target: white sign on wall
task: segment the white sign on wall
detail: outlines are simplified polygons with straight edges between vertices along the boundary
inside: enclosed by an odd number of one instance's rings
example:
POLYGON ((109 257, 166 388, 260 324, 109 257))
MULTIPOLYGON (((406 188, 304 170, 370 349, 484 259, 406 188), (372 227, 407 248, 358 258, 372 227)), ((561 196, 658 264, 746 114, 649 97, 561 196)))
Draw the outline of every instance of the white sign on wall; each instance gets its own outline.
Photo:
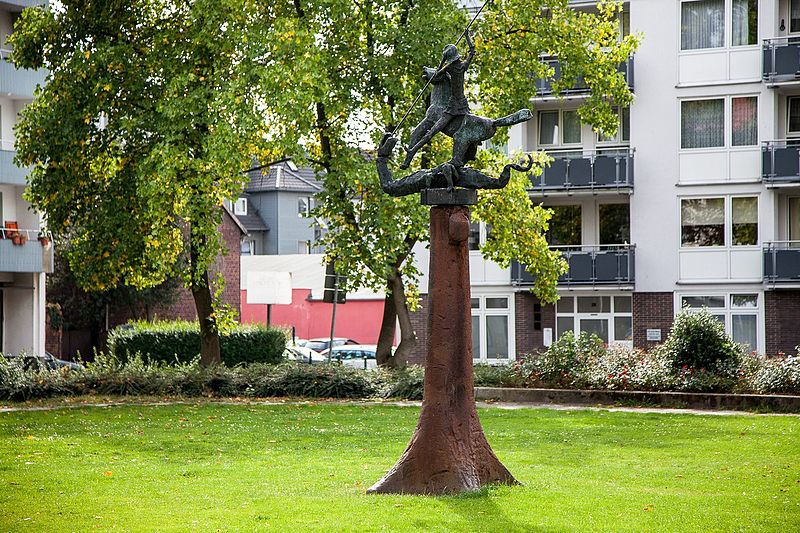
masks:
POLYGON ((552 328, 543 328, 543 346, 545 347, 549 347, 552 345, 553 337, 553 332, 552 328))
POLYGON ((246 294, 247 303, 254 304, 292 304, 292 278, 290 272, 277 272, 251 271, 246 274, 246 294))
POLYGON ((662 329, 646 329, 646 341, 653 341, 660 342, 662 339, 662 329))

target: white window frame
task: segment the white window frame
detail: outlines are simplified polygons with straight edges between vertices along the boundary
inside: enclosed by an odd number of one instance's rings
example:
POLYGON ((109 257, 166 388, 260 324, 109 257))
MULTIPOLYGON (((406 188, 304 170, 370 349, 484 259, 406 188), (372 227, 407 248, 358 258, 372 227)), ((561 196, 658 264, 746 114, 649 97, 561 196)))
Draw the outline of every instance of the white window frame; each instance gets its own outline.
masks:
POLYGON ((678 197, 678 241, 680 244, 680 249, 693 251, 700 250, 737 250, 760 249, 762 240, 761 236, 762 230, 761 216, 762 212, 762 208, 761 195, 757 193, 742 193, 744 194, 721 195, 702 195, 682 196, 678 197), (682 238, 682 204, 683 200, 692 200, 694 199, 723 199, 724 211, 723 230, 724 241, 722 246, 684 246, 682 238), (733 208, 732 206, 734 198, 753 198, 754 196, 757 200, 758 220, 758 227, 756 243, 752 245, 733 245, 733 208))
MULTIPOLYGON (((758 0, 757 5, 757 11, 758 17, 757 28, 756 43, 751 45, 733 45, 733 5, 732 0, 724 0, 723 15, 724 33, 723 46, 717 47, 690 49, 684 50, 681 48, 682 36, 682 5, 685 3, 697 2, 702 0, 680 0, 677 4, 677 46, 680 55, 688 55, 719 52, 726 50, 741 50, 751 48, 757 48, 761 47, 762 38, 760 29, 761 9, 762 0, 758 0)), ((786 17, 790 24, 790 19, 786 17)))
MULTIPOLYGON (((760 134, 759 128, 760 106, 761 101, 759 93, 745 93, 741 94, 732 94, 696 97, 679 98, 677 109, 677 122, 678 126, 677 131, 677 144, 679 152, 686 153, 718 152, 725 151, 751 151, 760 146, 760 135, 757 135, 756 143, 751 145, 743 145, 733 146, 733 139, 732 115, 733 111, 732 100, 740 98, 755 98, 757 114, 756 117, 756 124, 757 132, 760 134), (708 101, 711 100, 724 100, 723 125, 724 129, 723 136, 723 145, 719 146, 695 148, 683 148, 682 135, 683 102, 708 101)), ((788 102, 787 104, 787 123, 788 121, 788 102)))
POLYGON ((546 148, 551 150, 556 149, 581 149, 583 145, 583 123, 580 122, 581 141, 574 143, 566 143, 563 141, 564 129, 564 122, 563 115, 565 111, 577 113, 577 109, 542 109, 537 112, 536 134, 537 146, 541 148, 546 148), (558 113, 558 138, 556 144, 545 144, 541 142, 541 113, 558 113))
POLYGON ((247 198, 241 197, 234 202, 233 207, 233 211, 235 215, 239 215, 246 216, 248 211, 248 205, 247 198))
POLYGON ((301 196, 303 195, 297 197, 297 209, 298 217, 305 218, 310 217, 310 212, 315 208, 314 201, 314 196, 301 196), (305 202, 305 210, 303 211, 300 210, 300 204, 299 204, 301 200, 305 202))
POLYGON ((617 345, 632 349, 633 345, 633 311, 632 293, 612 293, 596 292, 591 294, 561 295, 559 302, 561 302, 565 299, 572 299, 572 312, 565 312, 559 311, 559 304, 557 301, 555 313, 556 318, 555 323, 556 327, 555 338, 557 339, 562 332, 558 330, 558 318, 572 317, 573 323, 572 330, 576 335, 580 333, 580 319, 596 319, 608 321, 608 330, 609 334, 608 345, 617 345), (583 297, 611 297, 610 311, 597 313, 587 313, 578 311, 578 298, 583 297), (624 318, 631 318, 631 340, 618 340, 615 336, 615 317, 624 318), (619 297, 626 297, 631 299, 631 311, 616 311, 616 301, 615 299, 619 297))
MULTIPOLYGON (((786 14, 786 29, 787 35, 794 36, 800 35, 800 31, 792 32, 791 29, 791 22, 792 2, 800 2, 800 0, 789 0, 786 5, 788 10, 786 14)), ((782 16, 778 18, 783 18, 782 16)))
MULTIPOLYGON (((733 339, 732 322, 731 316, 740 315, 756 316, 756 339, 757 346, 752 349, 760 353, 764 353, 765 339, 764 298, 764 292, 757 290, 742 290, 740 291, 708 291, 676 292, 674 301, 675 317, 682 309, 683 298, 691 297, 723 296, 725 305, 721 308, 707 308, 712 315, 721 315, 725 317, 724 321, 726 333, 733 339), (737 295, 757 295, 757 305, 753 308, 732 308, 732 297, 737 295)), ((690 308, 691 312, 698 312, 703 308, 690 308)))
POLYGON ((480 350, 477 350, 473 345, 473 364, 482 364, 499 365, 508 363, 516 360, 515 333, 515 324, 514 293, 487 292, 470 295, 472 299, 479 299, 480 304, 478 308, 471 308, 471 317, 478 317, 480 324, 479 340, 480 344, 480 350), (508 343, 507 348, 508 354, 508 358, 504 359, 487 358, 487 337, 486 316, 503 316, 507 318, 507 327, 508 343), (486 309, 486 298, 505 298, 508 304, 505 309, 486 309), (476 354, 480 351, 480 355, 476 358, 476 354))
MULTIPOLYGON (((796 196, 792 195, 787 197, 786 202, 786 234, 787 240, 794 241, 800 240, 800 235, 793 235, 791 231, 792 223, 791 225, 792 217, 794 212, 792 208, 792 200, 796 201, 797 204, 796 209, 800 212, 800 196, 796 196)), ((800 213, 797 214, 800 216, 800 213)))

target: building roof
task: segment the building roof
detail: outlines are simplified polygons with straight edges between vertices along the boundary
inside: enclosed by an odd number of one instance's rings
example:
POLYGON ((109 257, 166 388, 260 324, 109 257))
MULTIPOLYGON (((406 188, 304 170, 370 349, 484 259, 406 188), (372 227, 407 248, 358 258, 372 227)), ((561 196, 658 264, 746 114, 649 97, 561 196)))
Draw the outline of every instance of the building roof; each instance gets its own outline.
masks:
POLYGON ((248 215, 236 215, 237 218, 246 229, 248 233, 252 232, 269 231, 269 227, 258 214, 258 211, 248 209, 248 215))
POLYGON ((274 164, 266 169, 253 170, 249 172, 250 181, 244 189, 248 192, 268 191, 277 190, 316 193, 323 189, 323 184, 314 169, 307 167, 298 167, 291 160, 274 164))

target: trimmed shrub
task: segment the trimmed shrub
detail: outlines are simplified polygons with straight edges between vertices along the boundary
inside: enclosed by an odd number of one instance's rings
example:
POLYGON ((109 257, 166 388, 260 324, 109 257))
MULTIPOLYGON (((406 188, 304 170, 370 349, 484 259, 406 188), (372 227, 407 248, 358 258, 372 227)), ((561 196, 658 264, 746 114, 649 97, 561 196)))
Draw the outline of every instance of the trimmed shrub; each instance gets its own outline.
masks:
POLYGON ((677 316, 670 332, 665 342, 661 348, 671 360, 675 368, 685 371, 689 370, 716 373, 722 373, 729 376, 735 375, 735 371, 743 350, 726 334, 724 325, 714 317, 706 307, 698 311, 694 312, 684 308, 677 316))
POLYGON ((424 368, 420 366, 410 366, 410 367, 379 371, 373 374, 375 378, 376 389, 380 397, 387 398, 392 398, 412 400, 421 400, 423 396, 424 384, 424 368))
POLYGON ((747 376, 747 384, 749 389, 759 393, 800 393, 800 356, 792 356, 769 358, 759 356, 759 362, 754 371, 747 376))
POLYGON ((474 385, 486 387, 516 387, 521 386, 521 379, 516 367, 511 365, 496 365, 476 364, 474 367, 474 385))
MULTIPOLYGON (((199 355, 200 339, 199 326, 196 322, 180 321, 164 321, 158 322, 136 321, 114 329, 109 335, 108 344, 112 354, 120 361, 126 361, 135 354, 141 354, 145 360, 152 361, 188 363, 199 355)), ((222 362, 230 366, 242 363, 277 363, 282 361, 286 342, 286 337, 283 330, 257 325, 237 325, 220 334, 220 346, 222 362)))
POLYGON ((294 363, 286 363, 281 365, 270 367, 263 365, 252 365, 249 371, 249 381, 245 389, 245 395, 258 397, 291 396, 330 398, 364 398, 372 396, 375 392, 375 387, 365 372, 338 364, 311 365, 294 363))

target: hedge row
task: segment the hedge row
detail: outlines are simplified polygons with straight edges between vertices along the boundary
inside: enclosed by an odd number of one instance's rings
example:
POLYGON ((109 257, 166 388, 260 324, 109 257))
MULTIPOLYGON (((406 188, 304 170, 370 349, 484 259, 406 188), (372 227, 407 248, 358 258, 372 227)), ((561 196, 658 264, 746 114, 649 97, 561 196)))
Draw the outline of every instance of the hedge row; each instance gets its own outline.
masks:
MULTIPOLYGON (((152 361, 188 363, 198 356, 200 345, 200 334, 197 322, 177 321, 152 322, 138 321, 117 328, 110 333, 108 341, 110 351, 119 361, 126 361, 136 354, 144 354, 146 359, 152 361)), ((281 361, 286 342, 286 335, 283 330, 257 325, 238 325, 220 334, 220 347, 222 360, 228 367, 243 363, 277 363, 281 361)))

